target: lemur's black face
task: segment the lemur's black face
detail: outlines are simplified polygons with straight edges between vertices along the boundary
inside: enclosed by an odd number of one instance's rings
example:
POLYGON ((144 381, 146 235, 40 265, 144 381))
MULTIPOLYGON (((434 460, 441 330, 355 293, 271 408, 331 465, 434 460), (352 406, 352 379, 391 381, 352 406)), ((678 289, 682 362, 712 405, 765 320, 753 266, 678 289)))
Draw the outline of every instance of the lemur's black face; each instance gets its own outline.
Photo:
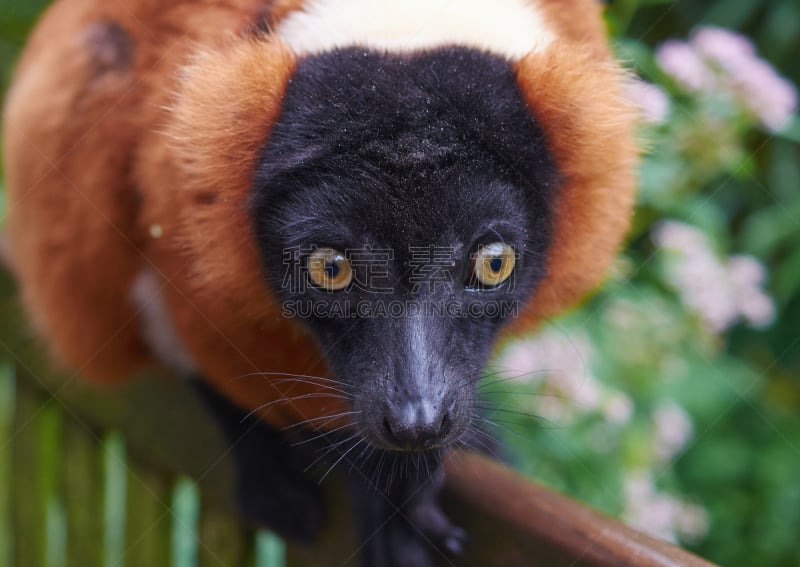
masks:
POLYGON ((454 442, 473 420, 475 387, 501 326, 523 308, 543 275, 550 241, 553 192, 558 176, 542 131, 519 93, 513 69, 503 58, 463 48, 449 48, 421 54, 387 55, 353 48, 301 59, 286 93, 281 116, 275 125, 257 171, 253 209, 267 276, 287 315, 301 318, 317 337, 337 379, 348 385, 360 427, 373 445, 396 449, 421 450, 454 442))

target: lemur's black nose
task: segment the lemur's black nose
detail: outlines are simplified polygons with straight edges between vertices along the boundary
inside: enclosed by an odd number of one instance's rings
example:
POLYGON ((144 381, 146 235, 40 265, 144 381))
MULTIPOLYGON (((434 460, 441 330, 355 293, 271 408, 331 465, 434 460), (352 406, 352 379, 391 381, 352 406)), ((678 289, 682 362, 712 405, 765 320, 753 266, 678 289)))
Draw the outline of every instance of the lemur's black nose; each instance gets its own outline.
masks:
POLYGON ((451 418, 449 410, 442 404, 437 407, 426 401, 407 403, 395 408, 387 410, 384 417, 384 435, 388 442, 400 449, 407 450, 423 450, 433 447, 446 438, 451 428, 451 418))

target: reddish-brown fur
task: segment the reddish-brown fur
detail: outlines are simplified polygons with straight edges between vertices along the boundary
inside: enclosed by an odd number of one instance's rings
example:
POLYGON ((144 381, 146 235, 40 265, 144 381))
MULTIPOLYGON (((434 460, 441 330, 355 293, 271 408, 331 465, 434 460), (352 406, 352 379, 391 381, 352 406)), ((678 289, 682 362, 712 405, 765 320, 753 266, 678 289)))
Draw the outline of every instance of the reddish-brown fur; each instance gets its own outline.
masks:
MULTIPOLYGON (((314 394, 313 387, 300 383, 290 385, 251 374, 261 371, 323 375, 328 371, 315 343, 298 324, 281 316, 265 285, 250 223, 244 208, 250 190, 253 165, 279 109, 285 85, 294 68, 293 56, 273 38, 245 38, 257 15, 267 14, 273 24, 301 3, 294 0, 279 0, 270 14, 261 0, 159 2, 150 0, 111 4, 97 0, 60 0, 49 10, 31 39, 6 102, 4 133, 11 245, 24 300, 36 330, 52 348, 56 360, 101 383, 121 379, 151 360, 140 336, 139 313, 128 297, 136 275, 146 268, 158 276, 176 329, 204 376, 243 408, 254 408, 289 395, 314 394), (131 41, 132 54, 126 46, 104 22, 116 22, 131 41)), ((558 216, 548 278, 532 299, 521 325, 531 324, 575 302, 600 281, 628 225, 633 190, 631 116, 619 97, 620 73, 608 56, 603 31, 592 0, 543 0, 546 18, 565 38, 547 53, 529 56, 518 64, 520 87, 546 131, 566 180, 557 202, 558 216)), ((264 418, 277 426, 342 410, 331 398, 312 397, 264 409, 264 418)))
MULTIPOLYGON (((220 390, 246 408, 288 395, 297 396, 313 391, 313 387, 300 383, 280 388, 262 376, 247 376, 267 369, 284 373, 325 375, 326 371, 320 352, 298 324, 282 317, 265 284, 245 203, 251 191, 254 162, 279 111, 282 94, 294 67, 293 57, 275 40, 262 39, 237 42, 210 53, 196 56, 185 72, 179 95, 165 115, 163 129, 144 138, 139 170, 139 185, 173 187, 177 190, 159 192, 145 202, 141 216, 143 225, 162 227, 163 237, 148 241, 146 250, 170 284, 165 289, 177 330, 205 376, 220 390)), ((317 415, 339 413, 333 398, 317 397, 271 407, 270 420, 288 423, 317 415)))
POLYGON ((545 0, 544 4, 549 19, 562 33, 563 40, 545 52, 528 55, 518 64, 518 83, 535 115, 542 123, 564 179, 558 196, 554 239, 548 263, 548 275, 515 325, 509 328, 513 332, 572 306, 601 282, 630 225, 635 189, 635 165, 637 150, 634 135, 635 112, 623 94, 624 74, 610 58, 598 3, 584 0, 545 0), (574 15, 595 12, 596 16, 575 20, 574 15))

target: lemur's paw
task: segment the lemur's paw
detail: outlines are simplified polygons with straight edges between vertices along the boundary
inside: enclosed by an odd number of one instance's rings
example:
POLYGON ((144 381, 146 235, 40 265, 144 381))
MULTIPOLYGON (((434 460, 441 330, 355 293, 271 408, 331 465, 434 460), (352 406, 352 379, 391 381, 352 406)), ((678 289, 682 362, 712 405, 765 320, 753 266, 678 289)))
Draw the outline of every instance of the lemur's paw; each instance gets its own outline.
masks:
MULTIPOLYGON (((463 552, 466 542, 466 534, 462 529, 452 525, 445 517, 446 524, 429 525, 419 524, 410 517, 410 511, 404 511, 395 516, 383 529, 384 548, 382 561, 364 562, 365 567, 387 566, 394 567, 432 567, 437 563, 436 558, 458 555, 463 552)), ((440 510, 438 514, 444 517, 440 510)))
POLYGON ((451 555, 459 555, 463 553, 467 543, 467 534, 463 529, 453 524, 440 507, 438 497, 444 482, 444 474, 440 468, 423 488, 413 495, 407 504, 409 520, 421 533, 425 538, 441 552, 451 555))
POLYGON ((468 540, 466 532, 461 528, 456 526, 452 526, 449 532, 441 542, 441 546, 449 555, 461 555, 464 553, 468 540))
POLYGON ((462 555, 467 543, 467 534, 463 529, 453 524, 444 513, 437 502, 431 498, 414 502, 408 513, 412 525, 420 532, 420 536, 434 546, 440 551, 449 555, 462 555))

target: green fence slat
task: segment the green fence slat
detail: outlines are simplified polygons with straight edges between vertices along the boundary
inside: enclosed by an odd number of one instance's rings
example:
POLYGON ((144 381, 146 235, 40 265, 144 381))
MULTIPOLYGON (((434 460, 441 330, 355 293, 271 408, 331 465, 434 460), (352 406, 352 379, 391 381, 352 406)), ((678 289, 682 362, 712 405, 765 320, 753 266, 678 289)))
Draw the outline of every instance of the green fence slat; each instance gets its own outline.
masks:
POLYGON ((197 544, 198 536, 197 531, 200 505, 199 500, 199 492, 195 483, 189 479, 182 479, 174 486, 172 501, 172 567, 195 567, 197 563, 197 544))
POLYGON ((46 513, 46 538, 47 542, 46 551, 46 567, 66 567, 67 556, 66 552, 67 548, 67 541, 66 512, 62 500, 54 495, 48 498, 46 513))
POLYGON ((67 567, 101 567, 104 559, 102 534, 104 533, 103 520, 103 474, 102 463, 103 455, 99 441, 82 425, 75 420, 70 420, 65 424, 64 439, 64 454, 62 460, 62 477, 67 526, 67 567))
POLYGON ((241 523, 234 516, 214 508, 209 507, 202 503, 201 508, 198 549, 198 566, 203 567, 249 567, 252 561, 254 540, 252 533, 242 527, 241 523))
POLYGON ((46 426, 45 412, 57 402, 49 400, 21 382, 16 392, 16 414, 14 419, 12 492, 13 496, 14 548, 15 558, 13 564, 17 567, 41 567, 47 565, 47 536, 46 532, 47 500, 43 453, 41 443, 46 426))
POLYGON ((67 547, 67 519, 63 497, 62 464, 64 433, 63 429, 66 419, 66 413, 60 403, 26 384, 17 390, 15 400, 17 406, 12 443, 14 448, 15 462, 12 478, 14 499, 14 535, 15 565, 23 566, 32 565, 46 567, 66 567, 67 547))
POLYGON ((103 510, 104 524, 104 563, 106 567, 121 567, 126 564, 125 559, 126 551, 125 542, 127 468, 124 439, 120 433, 113 432, 104 437, 102 445, 104 480, 103 510))
POLYGON ((256 540, 256 567, 286 567, 287 562, 286 555, 286 546, 282 539, 270 532, 266 531, 262 531, 258 533, 256 540))
POLYGON ((169 565, 171 555, 170 548, 171 543, 170 530, 171 525, 169 507, 171 482, 166 476, 130 460, 128 464, 126 533, 126 552, 125 561, 128 566, 165 566, 169 565))
POLYGON ((10 364, 4 362, 0 364, 0 565, 13 565, 13 547, 11 486, 13 459, 13 442, 15 403, 15 382, 14 369, 10 364))
POLYGON ((40 462, 40 489, 45 506, 45 546, 46 567, 65 567, 66 541, 65 515, 60 490, 62 484, 60 480, 60 472, 63 436, 63 424, 65 420, 65 410, 59 402, 55 401, 45 404, 39 416, 41 423, 39 438, 40 462))

